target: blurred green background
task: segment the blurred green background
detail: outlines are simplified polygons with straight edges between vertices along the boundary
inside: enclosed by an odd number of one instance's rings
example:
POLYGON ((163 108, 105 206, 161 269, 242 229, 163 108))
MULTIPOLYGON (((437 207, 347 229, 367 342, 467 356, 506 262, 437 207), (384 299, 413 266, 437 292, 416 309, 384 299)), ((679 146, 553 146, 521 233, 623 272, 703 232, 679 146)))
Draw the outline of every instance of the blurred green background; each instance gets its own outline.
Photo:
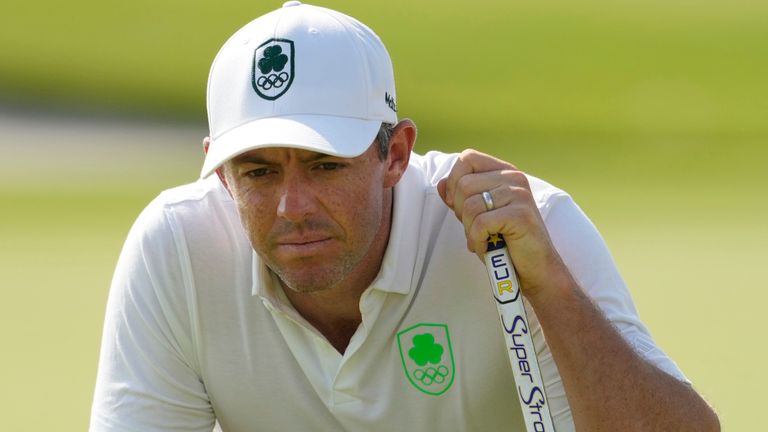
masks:
MULTIPOLYGON (((641 314, 657 340, 719 412, 726 430, 763 430, 762 391, 768 384, 764 341, 768 242, 766 188, 768 184, 768 1, 615 0, 528 2, 494 0, 483 2, 326 1, 322 3, 365 21, 381 35, 393 57, 398 85, 398 110, 421 126, 417 150, 476 148, 491 152, 569 191, 601 229, 631 289, 641 314)), ((18 431, 79 431, 87 428, 105 304, 111 274, 126 232, 141 208, 163 188, 195 180, 201 163, 200 140, 205 133, 205 85, 210 61, 227 37, 250 19, 280 6, 280 2, 230 1, 225 2, 46 0, 4 4, 0 18, 0 321, 3 429, 18 431)))

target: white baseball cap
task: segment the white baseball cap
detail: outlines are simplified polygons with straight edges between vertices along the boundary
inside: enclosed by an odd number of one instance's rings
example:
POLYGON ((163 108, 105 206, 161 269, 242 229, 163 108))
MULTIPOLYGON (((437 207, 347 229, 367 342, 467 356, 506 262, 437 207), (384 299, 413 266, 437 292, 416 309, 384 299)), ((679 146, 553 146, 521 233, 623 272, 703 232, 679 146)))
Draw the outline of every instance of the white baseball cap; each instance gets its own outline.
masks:
POLYGON ((201 178, 207 177, 228 160, 250 150, 265 147, 294 147, 342 157, 357 157, 373 143, 382 122, 397 123, 394 79, 391 60, 381 40, 370 28, 351 17, 329 9, 288 1, 282 8, 257 18, 236 32, 223 46, 213 62, 208 81, 207 106, 211 140, 201 173, 201 178))

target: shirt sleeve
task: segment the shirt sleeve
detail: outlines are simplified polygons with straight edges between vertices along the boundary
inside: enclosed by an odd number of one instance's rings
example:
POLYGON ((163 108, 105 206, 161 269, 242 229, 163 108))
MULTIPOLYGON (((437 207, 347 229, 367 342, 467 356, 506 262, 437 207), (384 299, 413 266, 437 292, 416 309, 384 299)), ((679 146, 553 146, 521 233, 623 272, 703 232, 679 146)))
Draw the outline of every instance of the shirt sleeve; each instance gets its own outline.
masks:
POLYGON ((192 283, 184 279, 178 246, 165 207, 156 201, 145 209, 130 231, 116 267, 108 299, 90 426, 90 431, 211 431, 214 426, 214 414, 200 375, 194 352, 190 323, 187 290, 192 283))
POLYGON ((563 193, 551 198, 545 222, 556 248, 578 283, 633 349, 648 361, 667 373, 682 381, 689 382, 676 364, 657 346, 647 329, 640 319, 629 291, 600 233, 584 213, 568 195, 563 193))

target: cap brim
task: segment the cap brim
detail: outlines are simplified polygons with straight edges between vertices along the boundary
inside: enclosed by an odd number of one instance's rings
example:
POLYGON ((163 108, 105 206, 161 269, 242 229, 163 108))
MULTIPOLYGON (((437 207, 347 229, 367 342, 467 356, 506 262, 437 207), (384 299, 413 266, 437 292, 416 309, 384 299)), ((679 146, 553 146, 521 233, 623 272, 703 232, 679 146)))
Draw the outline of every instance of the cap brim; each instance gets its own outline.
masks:
POLYGON ((201 173, 201 178, 206 178, 228 160, 251 150, 269 147, 285 147, 302 149, 347 158, 359 156, 367 150, 373 142, 381 125, 381 120, 364 120, 355 118, 314 115, 294 115, 268 118, 253 121, 237 127, 211 140, 201 173))

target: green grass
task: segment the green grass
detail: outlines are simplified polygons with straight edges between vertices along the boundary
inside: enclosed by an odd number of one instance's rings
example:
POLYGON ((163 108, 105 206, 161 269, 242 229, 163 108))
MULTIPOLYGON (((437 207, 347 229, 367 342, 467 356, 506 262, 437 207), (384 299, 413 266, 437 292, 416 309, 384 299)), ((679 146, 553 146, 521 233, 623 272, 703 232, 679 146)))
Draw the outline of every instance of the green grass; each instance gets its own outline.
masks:
MULTIPOLYGON (((444 133, 508 135, 521 133, 552 134, 754 135, 767 133, 768 56, 763 55, 768 35, 768 4, 743 0, 728 2, 654 2, 589 0, 584 2, 555 1, 542 5, 497 0, 483 3, 448 1, 415 3, 398 0, 390 2, 326 2, 363 19, 381 34, 393 56, 399 85, 399 105, 402 115, 419 115, 444 133)), ((20 97, 64 103, 99 103, 162 115, 204 119, 204 89, 210 62, 225 39, 251 17, 276 7, 278 2, 233 1, 224 3, 167 1, 98 2, 94 0, 76 0, 69 2, 43 2, 47 13, 40 15, 41 2, 11 2, 0 17, 0 88, 7 98, 20 97)))
MULTIPOLYGON (((475 147, 497 154, 571 192, 603 232, 653 334, 721 414, 726 430, 760 430, 761 391, 768 383, 761 370, 768 353, 760 341, 767 321, 760 307, 768 300, 765 261, 768 256, 768 206, 765 197, 768 175, 763 165, 768 158, 768 56, 768 3, 740 0, 728 2, 638 1, 471 2, 339 1, 323 2, 358 17, 378 31, 394 57, 400 115, 414 118, 420 127, 419 150, 475 147)), ((143 135, 74 133, 61 143, 55 131, 32 138, 5 125, 0 143, 0 286, 0 339, 4 344, 0 380, 5 384, 0 403, 8 414, 3 427, 10 430, 84 430, 88 421, 107 286, 125 234, 139 211, 160 189, 196 178, 202 126, 177 136, 138 122, 128 127, 147 131, 143 135)), ((0 15, 0 104, 44 105, 204 122, 205 83, 210 62, 224 39, 252 17, 277 7, 280 2, 103 2, 76 0, 69 2, 11 2, 0 15)), ((110 121, 103 119, 83 129, 98 129, 110 121)))
POLYGON ((4 300, 0 306, 1 336, 5 346, 0 377, 7 386, 0 399, 6 413, 5 424, 9 430, 28 431, 61 430, 66 431, 85 430, 94 382, 100 336, 108 285, 120 245, 133 217, 147 197, 111 195, 63 195, 49 196, 33 194, 17 195, 2 193, 0 198, 11 212, 0 219, 2 282, 4 300))

